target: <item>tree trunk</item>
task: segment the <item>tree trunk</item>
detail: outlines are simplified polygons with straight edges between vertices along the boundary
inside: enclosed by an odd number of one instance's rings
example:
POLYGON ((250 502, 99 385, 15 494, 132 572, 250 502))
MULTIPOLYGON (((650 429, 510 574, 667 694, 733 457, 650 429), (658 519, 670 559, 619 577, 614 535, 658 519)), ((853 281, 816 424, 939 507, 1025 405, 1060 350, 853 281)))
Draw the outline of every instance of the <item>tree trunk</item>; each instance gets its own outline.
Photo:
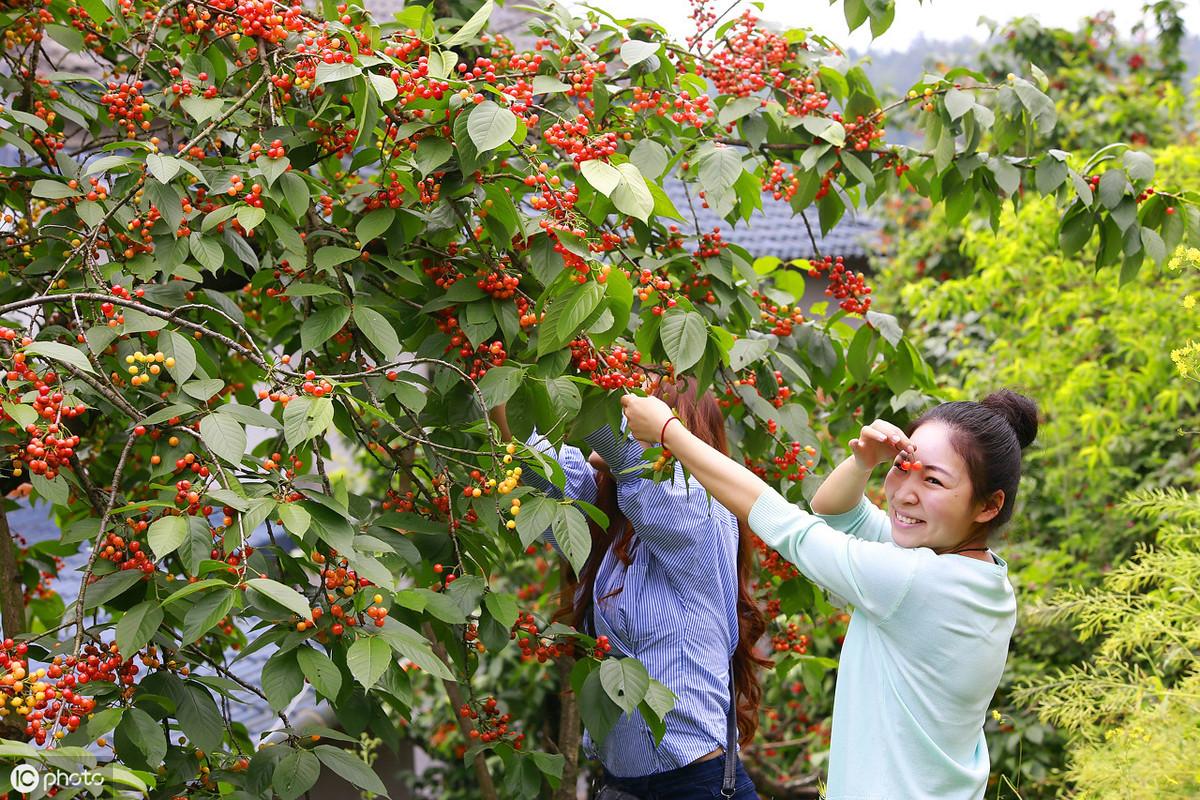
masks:
POLYGON ((576 800, 579 769, 578 759, 581 736, 581 722, 577 698, 571 686, 570 677, 575 659, 563 657, 559 659, 557 664, 561 689, 560 696, 561 705, 560 712, 558 749, 565 759, 561 785, 554 796, 554 800, 576 800))
POLYGON ((4 637, 13 638, 25 631, 25 613, 23 593, 17 565, 17 549, 10 530, 5 509, 0 498, 0 624, 2 624, 4 637))

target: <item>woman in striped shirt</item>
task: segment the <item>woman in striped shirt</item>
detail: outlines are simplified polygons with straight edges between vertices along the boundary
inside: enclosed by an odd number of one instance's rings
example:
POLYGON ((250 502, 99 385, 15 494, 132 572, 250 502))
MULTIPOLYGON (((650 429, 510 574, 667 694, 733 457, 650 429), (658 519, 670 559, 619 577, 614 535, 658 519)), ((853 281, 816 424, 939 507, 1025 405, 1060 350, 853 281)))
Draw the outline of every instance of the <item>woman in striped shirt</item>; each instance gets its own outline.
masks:
POLYGON ((817 584, 855 605, 841 655, 834 707, 826 800, 979 800, 985 793, 990 765, 982 723, 1002 673, 1016 617, 1016 603, 1005 563, 987 548, 988 537, 1011 517, 1021 471, 1021 452, 1037 436, 1037 407, 1030 399, 1006 390, 976 402, 947 402, 926 412, 907 432, 878 419, 850 442, 852 453, 823 483, 811 502, 816 515, 795 507, 752 473, 674 422, 670 409, 655 398, 623 397, 629 431, 641 441, 661 441, 713 496, 817 584), (873 469, 891 461, 884 484, 888 513, 867 502, 863 493, 873 469))
MULTIPOLYGON (((597 505, 610 519, 607 531, 592 523, 592 551, 579 577, 567 587, 568 620, 584 630, 590 616, 596 636, 606 636, 616 656, 639 658, 652 676, 676 694, 675 707, 666 715, 664 737, 658 745, 639 713, 623 715, 599 746, 585 735, 585 750, 602 760, 606 783, 636 797, 658 800, 721 796, 730 699, 730 668, 737 699, 736 720, 740 743, 747 743, 755 733, 761 691, 756 669, 770 663, 753 652, 766 622, 746 589, 753 553, 744 525, 676 465, 673 479, 656 482, 640 478, 644 447, 626 434, 617 438, 607 424, 584 438, 594 451, 586 458, 579 449, 564 445, 557 450, 535 431, 526 444, 556 459, 566 475, 565 495, 597 505)), ((710 391, 698 397, 693 389, 664 388, 659 393, 707 445, 724 454, 728 449, 720 408, 710 391)), ((738 761, 735 799, 753 800, 758 794, 738 761)), ((564 492, 528 468, 521 479, 551 496, 562 497, 564 492)), ((503 406, 491 413, 506 438, 511 438, 503 406)))

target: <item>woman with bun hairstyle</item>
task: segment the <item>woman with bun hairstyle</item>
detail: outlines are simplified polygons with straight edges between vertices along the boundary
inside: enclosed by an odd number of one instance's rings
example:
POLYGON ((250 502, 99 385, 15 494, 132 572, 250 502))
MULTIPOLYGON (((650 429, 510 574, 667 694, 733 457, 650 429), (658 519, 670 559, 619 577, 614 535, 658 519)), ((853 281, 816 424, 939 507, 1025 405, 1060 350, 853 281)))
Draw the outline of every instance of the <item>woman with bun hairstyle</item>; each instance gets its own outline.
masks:
MULTIPOLYGON (((613 656, 639 658, 652 677, 676 694, 675 707, 664 717, 665 734, 658 745, 639 713, 623 714, 600 746, 585 738, 585 749, 603 763, 605 790, 599 797, 669 800, 724 796, 741 800, 757 798, 753 783, 736 757, 736 742, 747 743, 756 732, 761 691, 757 670, 771 664, 754 650, 765 629, 765 619, 747 590, 754 554, 743 524, 676 466, 671 478, 657 482, 640 477, 644 447, 626 434, 617 436, 605 425, 583 438, 593 450, 587 457, 575 446, 555 447, 535 430, 525 444, 558 462, 566 476, 564 491, 526 467, 521 480, 553 497, 568 497, 594 504, 610 518, 607 530, 590 521, 592 543, 590 555, 578 576, 563 587, 563 610, 557 617, 608 640, 613 656), (730 739, 735 742, 733 758, 724 757, 730 739)), ((712 392, 697 395, 693 386, 661 385, 655 391, 664 407, 678 413, 703 444, 717 454, 728 453, 723 416, 712 392)), ((504 438, 511 439, 504 405, 490 411, 504 438)), ((543 536, 558 549, 549 530, 543 536)))
POLYGON ((842 648, 835 698, 826 800, 911 800, 925 798, 976 800, 984 796, 990 765, 983 727, 986 713, 1000 679, 1016 619, 1016 603, 1005 562, 988 549, 989 538, 1012 517, 1021 470, 1021 452, 1037 435, 1037 407, 1031 399, 1004 389, 978 402, 947 402, 929 410, 905 431, 880 419, 866 426, 850 443, 851 455, 834 469, 812 498, 813 515, 794 506, 750 471, 696 438, 657 398, 626 395, 622 400, 630 432, 642 442, 661 442, 713 496, 811 580, 855 606, 842 648), (881 511, 863 496, 871 473, 881 464, 889 465, 883 485, 889 511, 881 511))

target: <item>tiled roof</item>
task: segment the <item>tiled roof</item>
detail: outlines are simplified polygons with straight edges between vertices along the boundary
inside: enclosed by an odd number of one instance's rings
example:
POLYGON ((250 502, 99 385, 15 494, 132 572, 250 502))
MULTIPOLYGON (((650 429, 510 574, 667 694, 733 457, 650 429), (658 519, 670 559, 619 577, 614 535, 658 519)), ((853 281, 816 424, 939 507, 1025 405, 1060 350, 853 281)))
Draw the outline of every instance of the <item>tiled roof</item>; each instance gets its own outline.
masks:
MULTIPOLYGON (((734 227, 708 209, 702 208, 695 185, 689 187, 679 180, 668 180, 663 188, 692 228, 691 209, 694 209, 701 232, 707 232, 719 226, 724 240, 740 245, 755 257, 775 256, 785 261, 800 258, 812 258, 816 255, 804 221, 787 203, 764 196, 763 209, 755 211, 748 222, 739 220, 734 227), (691 208, 687 205, 689 190, 691 194, 691 208)), ((821 236, 816 207, 811 207, 805 212, 821 255, 868 258, 874 250, 872 240, 878 238, 883 223, 868 214, 850 209, 836 226, 826 236, 821 236)))

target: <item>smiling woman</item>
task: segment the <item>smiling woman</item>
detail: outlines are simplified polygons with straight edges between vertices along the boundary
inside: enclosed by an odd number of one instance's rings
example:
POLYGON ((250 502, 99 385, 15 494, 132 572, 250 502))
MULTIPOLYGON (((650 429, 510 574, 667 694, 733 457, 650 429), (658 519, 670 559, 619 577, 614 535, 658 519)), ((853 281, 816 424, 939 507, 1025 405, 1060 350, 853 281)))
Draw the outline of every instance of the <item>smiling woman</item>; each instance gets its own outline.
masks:
POLYGON ((855 605, 841 658, 835 696, 827 800, 869 797, 982 798, 990 766, 982 723, 1002 673, 1016 617, 1016 601, 1004 561, 986 549, 987 536, 1011 517, 1020 475, 1021 452, 1037 434, 1037 408, 1031 399, 1003 390, 977 402, 947 402, 927 412, 906 432, 881 419, 865 427, 851 443, 852 455, 832 472, 811 501, 816 515, 800 510, 740 465, 704 444, 681 425, 670 425, 670 410, 654 398, 622 398, 631 433, 644 442, 659 439, 712 495, 811 580, 855 605), (868 502, 863 493, 875 466, 893 461, 885 483, 890 513, 868 502))

